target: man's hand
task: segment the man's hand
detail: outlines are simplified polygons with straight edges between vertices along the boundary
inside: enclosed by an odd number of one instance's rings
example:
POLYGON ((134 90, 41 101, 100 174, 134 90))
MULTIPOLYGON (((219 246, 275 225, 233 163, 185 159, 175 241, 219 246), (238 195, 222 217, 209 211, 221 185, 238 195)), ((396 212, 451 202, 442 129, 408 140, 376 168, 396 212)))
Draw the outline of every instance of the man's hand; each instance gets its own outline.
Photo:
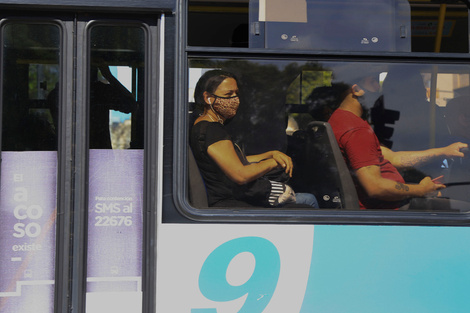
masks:
POLYGON ((463 143, 459 142, 457 142, 442 148, 442 155, 446 157, 464 157, 464 153, 460 150, 467 148, 468 148, 468 144, 463 143))
POLYGON ((419 184, 423 189, 423 194, 420 196, 437 196, 438 194, 438 190, 442 189, 446 187, 445 185, 439 183, 435 183, 430 177, 425 177, 425 178, 421 180, 419 184))

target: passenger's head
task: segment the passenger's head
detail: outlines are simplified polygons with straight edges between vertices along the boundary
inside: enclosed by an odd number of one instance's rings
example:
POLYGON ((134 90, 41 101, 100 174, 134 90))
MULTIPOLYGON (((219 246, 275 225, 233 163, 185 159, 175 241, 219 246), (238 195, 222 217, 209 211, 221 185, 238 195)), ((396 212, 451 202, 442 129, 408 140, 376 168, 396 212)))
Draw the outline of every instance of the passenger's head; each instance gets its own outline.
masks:
POLYGON ((375 93, 379 92, 380 88, 380 84, 378 79, 379 77, 379 73, 371 73, 369 74, 358 81, 358 85, 364 90, 367 92, 371 93, 375 93))
POLYGON ((238 94, 239 93, 237 80, 234 74, 220 70, 212 70, 203 74, 196 85, 194 96, 197 107, 202 110, 212 110, 226 119, 232 118, 236 113, 240 102, 238 94))
POLYGON ((347 94, 354 94, 354 96, 360 103, 364 111, 365 112, 371 108, 379 97, 380 86, 379 77, 381 69, 375 68, 367 69, 362 65, 354 64, 351 66, 347 66, 335 70, 333 76, 334 82, 351 86, 344 98, 346 98, 347 94))
POLYGON ((386 102, 384 106, 393 107, 398 107, 403 106, 403 108, 414 108, 408 105, 410 103, 425 103, 427 99, 427 92, 419 69, 408 66, 398 66, 391 69, 387 75, 383 83, 383 94, 386 102))
POLYGON ((306 101, 309 109, 309 112, 314 119, 318 121, 327 121, 331 115, 340 105, 349 92, 351 88, 349 85, 341 83, 334 83, 330 86, 323 86, 315 88, 309 96, 306 101))
POLYGON ((470 96, 463 96, 452 99, 448 102, 446 106, 446 122, 449 129, 452 135, 457 136, 462 136, 470 138, 470 96))

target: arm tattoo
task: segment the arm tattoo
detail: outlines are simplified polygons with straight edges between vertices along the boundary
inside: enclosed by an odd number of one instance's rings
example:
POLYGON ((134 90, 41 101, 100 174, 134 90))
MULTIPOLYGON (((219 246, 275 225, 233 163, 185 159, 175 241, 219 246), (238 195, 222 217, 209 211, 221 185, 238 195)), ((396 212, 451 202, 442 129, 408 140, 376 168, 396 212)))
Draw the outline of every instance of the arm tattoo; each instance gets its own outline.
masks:
POLYGON ((402 183, 398 182, 397 183, 395 186, 396 189, 398 190, 402 190, 408 192, 409 190, 409 186, 406 185, 402 183))

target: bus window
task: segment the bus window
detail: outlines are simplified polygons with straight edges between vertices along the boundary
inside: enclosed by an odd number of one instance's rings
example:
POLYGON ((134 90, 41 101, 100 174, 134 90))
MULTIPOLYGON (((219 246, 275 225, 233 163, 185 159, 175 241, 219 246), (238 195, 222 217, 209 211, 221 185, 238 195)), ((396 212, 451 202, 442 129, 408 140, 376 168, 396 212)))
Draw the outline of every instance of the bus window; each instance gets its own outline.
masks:
POLYGON ((248 27, 249 23, 248 12, 248 1, 227 2, 223 1, 202 2, 196 1, 189 1, 188 28, 188 44, 194 46, 240 47, 248 47, 248 27))
POLYGON ((359 1, 333 0, 329 1, 315 0, 252 0, 228 2, 215 0, 202 2, 198 1, 189 1, 188 29, 188 44, 192 46, 205 46, 308 50, 390 52, 442 52, 469 53, 468 28, 468 9, 465 1, 448 3, 443 1, 383 0, 363 0, 359 1))
MULTIPOLYGON (((323 125, 315 125, 315 131, 308 132, 313 129, 310 122, 315 122, 310 115, 306 103, 308 96, 316 86, 331 85, 332 71, 329 65, 316 62, 308 62, 237 60, 214 60, 190 59, 189 86, 190 94, 196 90, 196 83, 203 74, 213 69, 221 69, 234 73, 238 78, 240 105, 235 116, 224 127, 235 144, 247 155, 257 155, 274 150, 289 154, 294 159, 294 169, 293 176, 288 183, 297 193, 314 194, 322 208, 355 208, 354 195, 350 197, 344 193, 353 187, 350 176, 343 181, 338 174, 338 166, 343 169, 344 163, 335 142, 329 142, 328 129, 323 125), (305 153, 313 154, 318 151, 317 155, 324 158, 316 162, 312 160, 305 168, 297 167, 302 159, 309 158, 305 153), (327 177, 331 180, 329 184, 324 183, 323 192, 314 186, 320 183, 315 177, 327 177), (301 180, 303 173, 310 177, 305 184, 301 180), (321 175, 316 169, 323 169, 321 175)), ((210 171, 215 168, 204 168, 199 164, 203 184, 190 181, 189 200, 198 201, 200 195, 205 194, 209 196, 206 202, 208 207, 217 206, 211 203, 209 186, 205 180, 205 170, 210 171), (199 187, 206 185, 206 190, 199 187), (194 193, 195 188, 199 191, 194 193)), ((194 122, 202 112, 199 104, 196 99, 190 99, 191 110, 190 115, 190 128, 194 127, 194 122)), ((264 206, 248 201, 243 201, 239 206, 247 208, 259 208, 264 206)), ((199 161, 195 146, 191 143, 196 165, 199 161)), ((305 206, 295 203, 293 207, 316 209, 310 205, 305 206)), ((234 192, 233 198, 240 201, 234 192)), ((194 176, 190 168, 190 179, 194 176)))
MULTIPOLYGON (((136 46, 141 44, 142 34, 135 34, 137 38, 128 43, 113 43, 106 37, 108 29, 101 27, 95 27, 92 31, 91 37, 92 43, 90 77, 90 122, 89 137, 91 149, 129 148, 131 146, 132 120, 137 122, 136 118, 139 116, 137 100, 137 89, 139 81, 139 75, 142 75, 142 55, 138 55, 143 51, 129 51, 127 57, 123 52, 119 52, 120 45, 132 45, 136 46), (131 59, 126 63, 126 58, 135 55, 137 59, 131 63, 131 59)), ((131 37, 137 30, 130 31, 126 29, 120 29, 115 32, 131 37)), ((134 135, 135 144, 143 140, 136 137, 142 135, 142 130, 134 135)), ((136 133, 138 125, 133 128, 136 133)))
MULTIPOLYGON (((370 125, 382 147, 394 151, 408 151, 409 155, 400 160, 390 159, 398 175, 402 176, 407 183, 416 184, 426 177, 439 178, 449 186, 438 196, 430 199, 408 199, 403 203, 394 202, 398 208, 413 210, 440 210, 469 211, 469 199, 464 199, 468 185, 468 169, 463 170, 467 158, 464 146, 470 142, 465 124, 466 105, 469 98, 470 68, 460 65, 438 65, 354 62, 212 59, 190 58, 189 91, 191 97, 196 89, 196 84, 202 75, 216 68, 236 75, 238 84, 240 104, 234 118, 224 121, 223 127, 235 144, 247 155, 256 155, 267 151, 278 150, 291 156, 294 166, 293 176, 288 183, 295 192, 314 194, 321 209, 380 209, 390 204, 386 199, 385 204, 364 194, 352 168, 346 154, 334 155, 339 151, 337 139, 328 136, 328 122, 332 114, 342 103, 346 94, 354 84, 365 93, 357 99, 363 114, 359 116, 370 125), (377 201, 375 206, 362 207, 364 199, 377 201), (424 151, 424 156, 412 151, 424 151), (461 120, 460 130, 455 129, 461 120), (457 172, 465 174, 456 176, 457 172)), ((194 163, 190 160, 189 165, 199 169, 200 182, 192 181, 196 173, 189 168, 189 201, 197 208, 211 208, 210 196, 202 202, 199 195, 211 196, 205 176, 212 169, 202 166, 196 152, 191 151, 195 159, 194 163), (192 193, 191 188, 199 190, 197 194, 192 193)), ((213 110, 217 114, 217 109, 207 106, 203 112, 197 106, 197 99, 190 98, 189 127, 193 127, 202 113, 213 110)), ((249 202, 237 205, 247 210, 263 207, 249 202)), ((230 197, 238 198, 234 190, 230 197)), ((313 212, 315 208, 303 206, 313 212)), ((195 145, 191 144, 191 150, 195 150, 195 145)))
POLYGON ((87 291, 87 312, 99 311, 100 299, 99 294, 103 292, 121 292, 118 300, 141 305, 142 256, 143 172, 143 146, 145 78, 144 74, 146 37, 145 29, 140 25, 117 26, 96 24, 90 26, 89 35, 89 103, 89 173, 87 291))
POLYGON ((55 223, 56 219, 57 141, 58 129, 54 119, 55 107, 48 101, 53 89, 60 79, 61 28, 51 23, 43 23, 8 21, 1 24, 2 52, 1 120, 0 217, 2 228, 0 235, 0 248, 2 252, 0 259, 0 312, 28 311, 28 306, 33 302, 38 312, 53 312, 54 294, 56 232, 55 223))
POLYGON ((58 56, 58 30, 56 26, 46 25, 35 26, 15 23, 6 25, 3 30, 5 43, 3 64, 5 76, 3 87, 3 116, 9 118, 4 118, 2 126, 3 135, 2 142, 2 151, 47 151, 56 150, 57 140, 54 118, 55 106, 51 105, 50 97, 54 94, 53 90, 58 82, 59 75, 58 56), (46 31, 47 37, 41 38, 39 31, 46 31))

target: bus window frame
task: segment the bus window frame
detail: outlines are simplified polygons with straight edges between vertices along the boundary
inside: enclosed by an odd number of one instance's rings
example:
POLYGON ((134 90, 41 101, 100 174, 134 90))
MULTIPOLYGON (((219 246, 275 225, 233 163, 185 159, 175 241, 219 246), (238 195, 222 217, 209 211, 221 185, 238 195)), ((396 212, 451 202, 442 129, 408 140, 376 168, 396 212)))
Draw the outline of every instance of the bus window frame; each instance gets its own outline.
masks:
POLYGON ((1 8, 14 10, 23 7, 36 10, 35 15, 42 10, 58 12, 91 12, 98 13, 102 12, 111 13, 134 13, 141 14, 169 13, 174 12, 177 8, 177 0, 159 0, 155 1, 147 0, 137 0, 130 2, 123 3, 123 0, 105 0, 98 3, 93 0, 85 0, 81 1, 71 0, 66 3, 62 3, 55 0, 2 0, 0 4, 1 8))
POLYGON ((212 209, 198 209, 191 206, 188 196, 188 160, 188 133, 189 129, 187 112, 189 59, 193 58, 250 59, 285 60, 307 60, 355 62, 414 63, 428 62, 451 63, 470 62, 470 54, 462 53, 400 52, 356 52, 289 50, 213 47, 199 47, 187 45, 186 32, 189 4, 185 3, 179 14, 179 28, 184 30, 182 39, 177 44, 178 58, 176 72, 180 73, 180 77, 176 82, 176 90, 181 91, 175 94, 175 104, 173 121, 174 125, 172 132, 174 137, 172 144, 173 156, 173 171, 172 184, 173 204, 179 214, 171 213, 171 208, 168 201, 164 201, 163 222, 193 222, 266 223, 295 223, 382 225, 470 225, 470 214, 466 213, 445 212, 365 210, 356 211, 344 210, 306 210, 222 208, 212 209))
MULTIPOLYGON (((158 108, 163 107, 158 96, 160 89, 159 81, 164 79, 162 69, 171 73, 166 67, 160 64, 161 54, 167 54, 165 47, 161 42, 166 40, 161 34, 164 14, 158 15, 158 19, 153 20, 149 17, 153 15, 147 11, 145 15, 134 14, 125 17, 117 14, 110 18, 98 14, 85 17, 86 23, 81 31, 86 33, 83 48, 83 76, 81 97, 89 104, 90 88, 89 89, 91 52, 90 45, 91 32, 94 26, 124 26, 128 25, 135 26, 143 30, 144 42, 144 80, 143 84, 144 92, 142 104, 144 105, 144 114, 143 163, 143 202, 142 215, 143 220, 142 239, 142 281, 143 301, 142 312, 154 311, 154 302, 156 274, 156 258, 153 239, 156 232, 156 220, 154 216, 158 206, 155 192, 159 187, 160 183, 155 172, 160 176, 160 169, 153 166, 158 163, 158 147, 157 142, 161 142, 159 126, 151 121, 158 121, 160 116, 158 108)), ((81 154, 84 165, 81 172, 81 187, 83 191, 81 197, 84 207, 88 208, 89 154, 89 136, 90 106, 85 104, 80 110, 80 118, 87 122, 81 124, 84 128, 81 133, 82 146, 85 152, 81 154)), ((88 213, 83 218, 83 226, 87 227, 88 221, 88 213)), ((84 232, 85 246, 88 240, 88 233, 84 232)), ((170 74, 164 73, 165 77, 170 74)))

